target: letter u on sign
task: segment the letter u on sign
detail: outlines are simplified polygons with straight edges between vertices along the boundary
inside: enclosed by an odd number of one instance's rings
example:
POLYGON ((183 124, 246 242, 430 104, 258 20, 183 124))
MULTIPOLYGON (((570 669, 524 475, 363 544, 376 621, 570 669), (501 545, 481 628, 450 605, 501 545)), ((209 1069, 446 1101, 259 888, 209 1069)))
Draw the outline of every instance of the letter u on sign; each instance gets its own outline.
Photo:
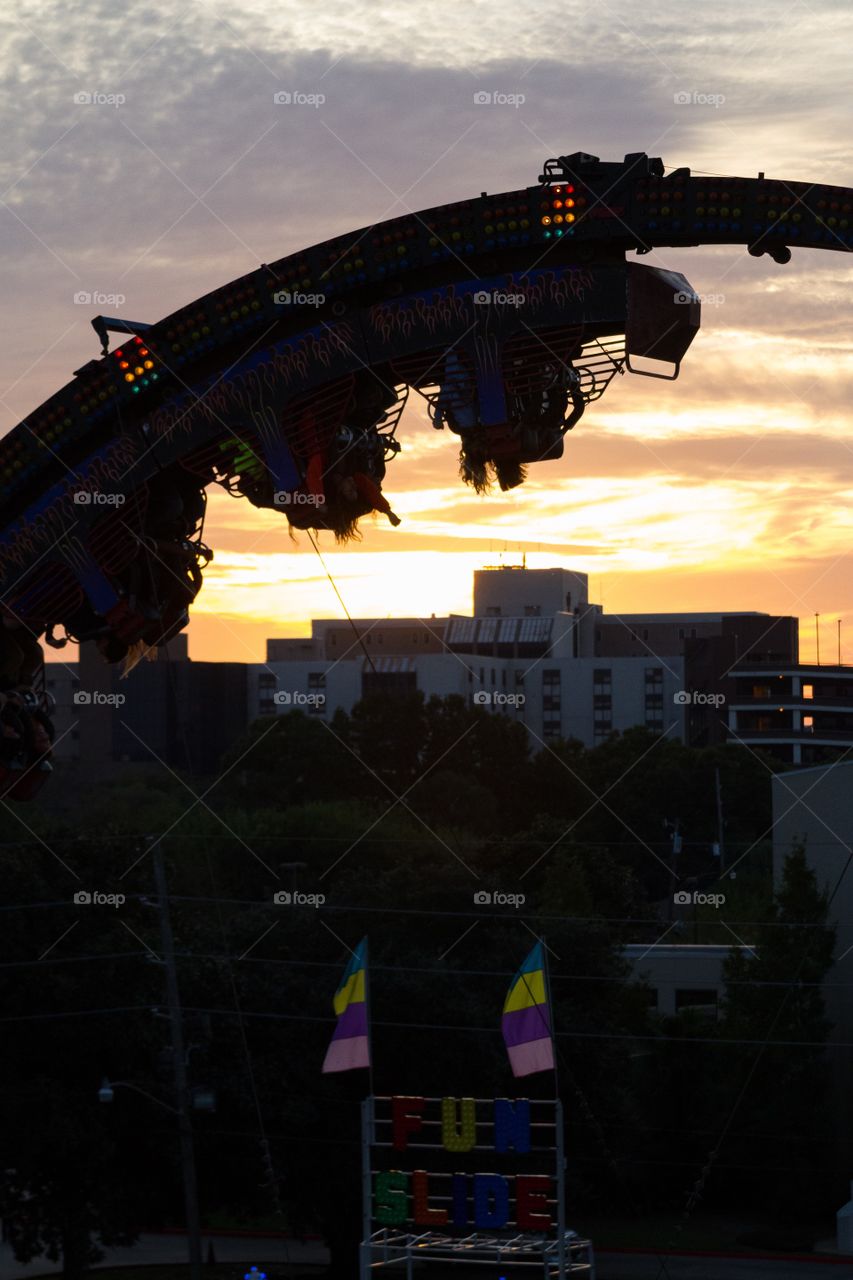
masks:
POLYGON ((471 1151, 476 1143, 476 1111, 474 1099, 468 1098, 461 1099, 461 1105, 455 1098, 442 1098, 442 1143, 445 1150, 458 1153, 471 1151))

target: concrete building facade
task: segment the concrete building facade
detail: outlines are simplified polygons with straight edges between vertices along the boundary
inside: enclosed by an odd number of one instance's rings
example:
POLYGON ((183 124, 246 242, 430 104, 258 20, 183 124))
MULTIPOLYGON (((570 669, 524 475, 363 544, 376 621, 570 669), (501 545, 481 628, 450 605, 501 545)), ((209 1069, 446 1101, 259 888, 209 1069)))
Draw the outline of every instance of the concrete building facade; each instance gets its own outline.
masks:
POLYGON ((348 709, 369 692, 419 690, 427 697, 455 695, 524 723, 534 742, 570 736, 592 747, 636 725, 704 746, 727 737, 725 702, 733 686, 732 668, 748 657, 752 662, 797 661, 797 620, 754 613, 722 613, 609 615, 589 600, 587 575, 559 568, 531 570, 518 566, 478 570, 474 575, 473 614, 438 618, 358 619, 350 626, 337 620, 313 620, 310 639, 268 640, 267 663, 254 665, 249 674, 249 719, 298 707, 323 718, 348 709))

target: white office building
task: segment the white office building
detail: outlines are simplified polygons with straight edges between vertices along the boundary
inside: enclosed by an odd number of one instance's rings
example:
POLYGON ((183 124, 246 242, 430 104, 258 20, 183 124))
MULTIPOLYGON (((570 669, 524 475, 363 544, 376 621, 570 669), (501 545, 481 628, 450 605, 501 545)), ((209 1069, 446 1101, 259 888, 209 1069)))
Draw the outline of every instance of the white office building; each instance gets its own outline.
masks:
POLYGON ((327 718, 339 708, 349 711, 361 698, 375 691, 421 691, 425 697, 459 695, 470 703, 523 722, 534 739, 575 738, 590 746, 637 725, 683 739, 687 737, 685 646, 716 642, 732 619, 764 624, 766 615, 725 613, 605 615, 601 606, 589 603, 587 575, 567 570, 501 566, 477 571, 474 576, 474 607, 472 616, 359 619, 352 625, 342 620, 313 620, 310 639, 269 639, 266 663, 251 666, 248 683, 250 719, 296 709, 327 718))

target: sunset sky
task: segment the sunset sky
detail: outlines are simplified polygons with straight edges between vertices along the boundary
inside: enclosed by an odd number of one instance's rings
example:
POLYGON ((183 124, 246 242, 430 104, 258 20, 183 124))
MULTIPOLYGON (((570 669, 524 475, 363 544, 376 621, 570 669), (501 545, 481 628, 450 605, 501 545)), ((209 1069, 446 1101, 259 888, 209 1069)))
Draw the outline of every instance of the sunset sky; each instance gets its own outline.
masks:
MULTIPOLYGON (((542 1, 525 12, 508 0, 340 5, 250 3, 114 4, 93 0, 79 24, 60 3, 29 3, 1 18, 5 146, 0 185, 3 433, 99 352, 89 318, 99 310, 149 322, 258 265, 322 239, 410 209, 533 183, 547 157, 582 149, 612 161, 639 149, 695 171, 853 184, 849 119, 853 10, 842 4, 595 4, 542 1), (520 107, 474 105, 479 89, 525 95, 520 107), (275 105, 273 95, 282 89, 326 97, 320 106, 275 105), (123 296, 112 306, 77 305, 76 292, 123 296), (75 103, 80 92, 125 98, 121 105, 75 103), (673 101, 683 93, 722 97, 717 106, 673 101)), ((533 467, 527 484, 508 494, 478 498, 458 480, 455 438, 432 430, 415 395, 400 424, 403 453, 390 466, 384 490, 404 524, 364 521, 362 542, 341 550, 324 534, 320 549, 354 617, 469 611, 473 569, 498 560, 585 570, 607 612, 745 609, 800 615, 804 657, 813 654, 814 614, 820 612, 822 658, 835 659, 837 618, 842 618, 843 659, 853 663, 853 515, 853 259, 801 249, 784 268, 734 247, 656 252, 643 260, 681 270, 704 296, 703 325, 676 384, 622 376, 569 435, 563 460, 533 467)), ((290 537, 285 519, 213 491, 206 534, 215 552, 188 634, 195 659, 261 660, 266 636, 306 633, 312 616, 341 616, 341 607, 306 535, 290 537)))

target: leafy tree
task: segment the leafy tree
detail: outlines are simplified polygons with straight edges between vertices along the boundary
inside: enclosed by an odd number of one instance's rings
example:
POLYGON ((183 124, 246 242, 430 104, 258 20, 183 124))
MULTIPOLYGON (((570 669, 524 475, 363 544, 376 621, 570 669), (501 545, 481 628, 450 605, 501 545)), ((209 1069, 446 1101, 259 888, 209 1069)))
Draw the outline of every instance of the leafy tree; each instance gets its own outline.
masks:
POLYGON ((728 1160, 745 1168, 759 1162, 763 1177, 734 1170, 731 1181, 754 1201, 794 1213, 816 1207, 827 1190, 827 1171, 831 1165, 826 1045, 829 1029, 822 986, 833 961, 835 928, 827 924, 829 897, 820 890, 801 846, 788 855, 769 921, 759 927, 753 949, 733 949, 724 967, 726 991, 722 1036, 751 1042, 730 1050, 728 1091, 732 1122, 725 1149, 728 1160), (786 1171, 783 1180, 772 1175, 776 1169, 786 1171))

